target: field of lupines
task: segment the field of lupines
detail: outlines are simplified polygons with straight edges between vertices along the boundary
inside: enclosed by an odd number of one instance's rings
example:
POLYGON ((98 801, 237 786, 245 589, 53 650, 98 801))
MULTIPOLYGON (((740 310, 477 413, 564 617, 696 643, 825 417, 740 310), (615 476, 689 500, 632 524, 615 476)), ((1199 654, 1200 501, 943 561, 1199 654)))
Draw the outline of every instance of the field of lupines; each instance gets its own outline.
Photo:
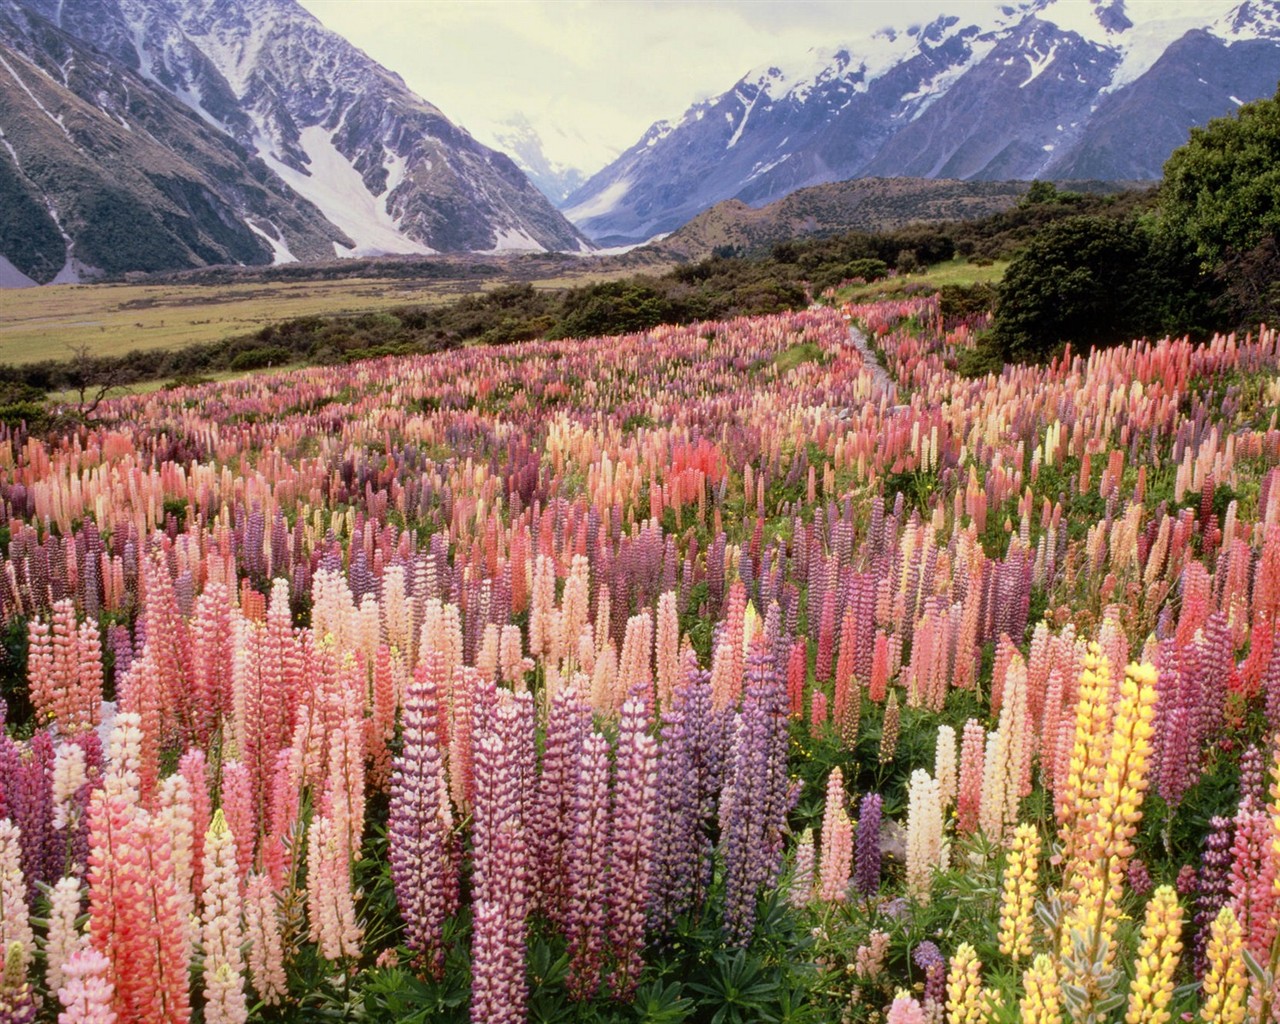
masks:
POLYGON ((471 349, 161 392, 108 404, 100 424, 59 438, 0 437, 0 590, 7 717, 0 747, 0 1022, 474 1021, 764 1021, 1273 1023, 1280 947, 1280 335, 1139 344, 975 381, 956 376, 955 361, 982 323, 942 323, 931 298, 590 340, 471 349), (845 318, 863 326, 889 382, 852 347, 845 318))

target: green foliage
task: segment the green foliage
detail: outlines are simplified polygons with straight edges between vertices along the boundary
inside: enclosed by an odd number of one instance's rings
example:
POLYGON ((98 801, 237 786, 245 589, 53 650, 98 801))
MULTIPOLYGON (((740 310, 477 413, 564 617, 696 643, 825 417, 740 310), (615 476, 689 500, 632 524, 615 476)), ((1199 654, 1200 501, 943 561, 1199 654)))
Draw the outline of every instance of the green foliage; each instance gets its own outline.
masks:
POLYGON ((246 350, 238 353, 230 362, 229 369, 236 371, 253 370, 286 363, 289 358, 288 350, 280 346, 265 346, 246 350))
POLYGON ((1259 100, 1242 106, 1234 116, 1215 119, 1205 127, 1192 129, 1190 140, 1171 155, 1164 167, 1164 178, 1160 193, 1162 222, 1167 230, 1184 235, 1191 241, 1198 256, 1207 265, 1217 265, 1228 251, 1245 252, 1280 233, 1280 93, 1276 98, 1259 100))
POLYGON ((1083 216, 1070 218, 1046 228, 1010 265, 1001 286, 991 343, 1004 361, 1042 361, 1069 343, 1077 350, 1126 342, 1143 333, 1153 320, 1149 297, 1154 279, 1148 266, 1149 241, 1135 222, 1083 216))

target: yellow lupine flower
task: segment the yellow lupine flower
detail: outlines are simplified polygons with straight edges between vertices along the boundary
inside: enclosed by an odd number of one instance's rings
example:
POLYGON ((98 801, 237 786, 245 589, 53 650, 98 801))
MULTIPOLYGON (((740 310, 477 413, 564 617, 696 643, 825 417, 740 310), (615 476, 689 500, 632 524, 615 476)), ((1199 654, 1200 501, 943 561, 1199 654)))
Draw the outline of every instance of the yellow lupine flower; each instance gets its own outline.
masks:
POLYGON ((1019 1005, 1020 1020, 1025 1024, 1062 1024, 1062 995, 1053 960, 1045 954, 1037 954, 1029 968, 1023 974, 1024 993, 1019 1005))
POLYGON ((1207 1024, 1242 1024, 1245 1018, 1248 978, 1243 958, 1243 932, 1229 904, 1223 907, 1212 924, 1207 951, 1208 967, 1203 980, 1202 988, 1205 1000, 1202 1010, 1202 1020, 1207 1024))
POLYGON ((1108 743, 1103 735, 1094 738, 1107 752, 1092 805, 1080 820, 1073 855, 1064 872, 1064 890, 1069 908, 1059 946, 1064 957, 1070 949, 1072 931, 1087 935, 1093 951, 1104 947, 1108 964, 1114 952, 1114 937, 1127 864, 1133 853, 1132 839, 1141 816, 1141 804, 1147 785, 1156 695, 1156 671, 1152 665, 1131 664, 1121 685, 1108 743))
POLYGON ((1165 1024, 1172 1017, 1167 1008, 1174 990, 1173 978, 1182 950, 1180 939, 1183 915, 1174 887, 1165 885, 1157 888, 1147 906, 1126 1017, 1126 1024, 1165 1024))
MULTIPOLYGON (((1064 859, 1071 860, 1088 839, 1086 816, 1098 792, 1106 753, 1105 739, 1110 732, 1112 703, 1109 667, 1096 642, 1091 642, 1087 651, 1079 681, 1075 718, 1074 741, 1066 784, 1056 807, 1060 837, 1064 846, 1064 859)), ((1068 900, 1070 893, 1063 893, 1068 900)))
POLYGON ((986 1018, 983 1009, 983 989, 981 983, 981 964, 972 945, 962 942, 951 959, 947 982, 947 1024, 980 1024, 986 1018))
POLYGON ((1041 845, 1038 830, 1031 824, 1021 824, 1016 828, 1004 875, 998 935, 1001 953, 1012 958, 1015 962, 1031 955, 1034 904, 1038 885, 1038 859, 1041 845))

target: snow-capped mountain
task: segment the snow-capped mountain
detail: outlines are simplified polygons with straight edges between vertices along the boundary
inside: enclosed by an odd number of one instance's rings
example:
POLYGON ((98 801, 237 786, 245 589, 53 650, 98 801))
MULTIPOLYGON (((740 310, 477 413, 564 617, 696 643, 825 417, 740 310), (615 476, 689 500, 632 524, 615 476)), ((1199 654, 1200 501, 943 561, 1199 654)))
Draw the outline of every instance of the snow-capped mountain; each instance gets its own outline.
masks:
POLYGON ((813 52, 805 65, 756 67, 725 93, 694 105, 676 122, 657 122, 640 140, 561 204, 567 216, 599 244, 638 242, 677 227, 715 203, 733 197, 757 206, 805 186, 863 176, 914 176, 992 180, 1029 178, 1136 180, 1157 179, 1167 155, 1185 140, 1189 128, 1275 92, 1280 75, 1280 0, 1187 0, 1158 6, 1113 0, 1024 0, 979 23, 951 15, 900 30, 885 29, 855 43, 813 52))
POLYGON ((290 0, 0 0, 0 129, 7 143, 0 155, 0 197, 23 204, 23 229, 0 223, 0 253, 16 266, 25 255, 12 239, 39 238, 46 257, 29 277, 46 281, 60 244, 63 256, 107 271, 228 261, 251 263, 352 255, 534 249, 582 250, 586 242, 507 156, 480 144, 398 79, 290 0), (119 258, 103 240, 75 243, 83 231, 102 233, 94 212, 109 208, 113 225, 138 219, 138 236, 163 240, 164 254, 139 261, 119 258))
POLYGON ((559 204, 584 184, 590 173, 598 170, 618 157, 619 150, 601 145, 598 141, 585 138, 581 133, 549 120, 540 119, 536 128, 525 115, 517 114, 500 121, 468 124, 468 129, 482 142, 509 155, 537 188, 555 204, 559 204))

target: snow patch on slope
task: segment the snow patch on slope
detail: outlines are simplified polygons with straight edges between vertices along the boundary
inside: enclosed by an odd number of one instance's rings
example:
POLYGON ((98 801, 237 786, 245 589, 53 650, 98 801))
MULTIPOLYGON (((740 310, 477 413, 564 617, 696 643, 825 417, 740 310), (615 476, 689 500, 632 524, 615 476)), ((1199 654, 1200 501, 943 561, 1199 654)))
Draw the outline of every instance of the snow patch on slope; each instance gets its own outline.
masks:
POLYGON ((582 221, 609 213, 620 203, 632 186, 631 180, 625 178, 611 184, 600 192, 571 208, 562 211, 567 219, 576 224, 582 221))
POLYGON ((547 248, 518 227, 510 226, 497 229, 497 238, 494 248, 487 251, 493 253, 516 251, 521 252, 545 252, 547 248))
MULTIPOLYGON (((245 220, 246 224, 252 232, 262 238, 271 248, 273 257, 272 262, 274 266, 286 263, 298 262, 298 258, 291 252, 287 244, 282 237, 274 236, 251 220, 245 220)), ((276 226, 272 225, 273 231, 276 226)))
POLYGON ((310 159, 309 174, 298 171, 282 161, 262 139, 258 141, 258 152, 273 170, 296 192, 316 205, 328 219, 356 242, 355 250, 346 250, 335 243, 335 252, 340 256, 358 257, 385 254, 431 254, 433 250, 402 235, 395 220, 386 209, 385 194, 375 197, 368 191, 359 173, 334 145, 324 126, 314 125, 300 131, 299 143, 310 159))

